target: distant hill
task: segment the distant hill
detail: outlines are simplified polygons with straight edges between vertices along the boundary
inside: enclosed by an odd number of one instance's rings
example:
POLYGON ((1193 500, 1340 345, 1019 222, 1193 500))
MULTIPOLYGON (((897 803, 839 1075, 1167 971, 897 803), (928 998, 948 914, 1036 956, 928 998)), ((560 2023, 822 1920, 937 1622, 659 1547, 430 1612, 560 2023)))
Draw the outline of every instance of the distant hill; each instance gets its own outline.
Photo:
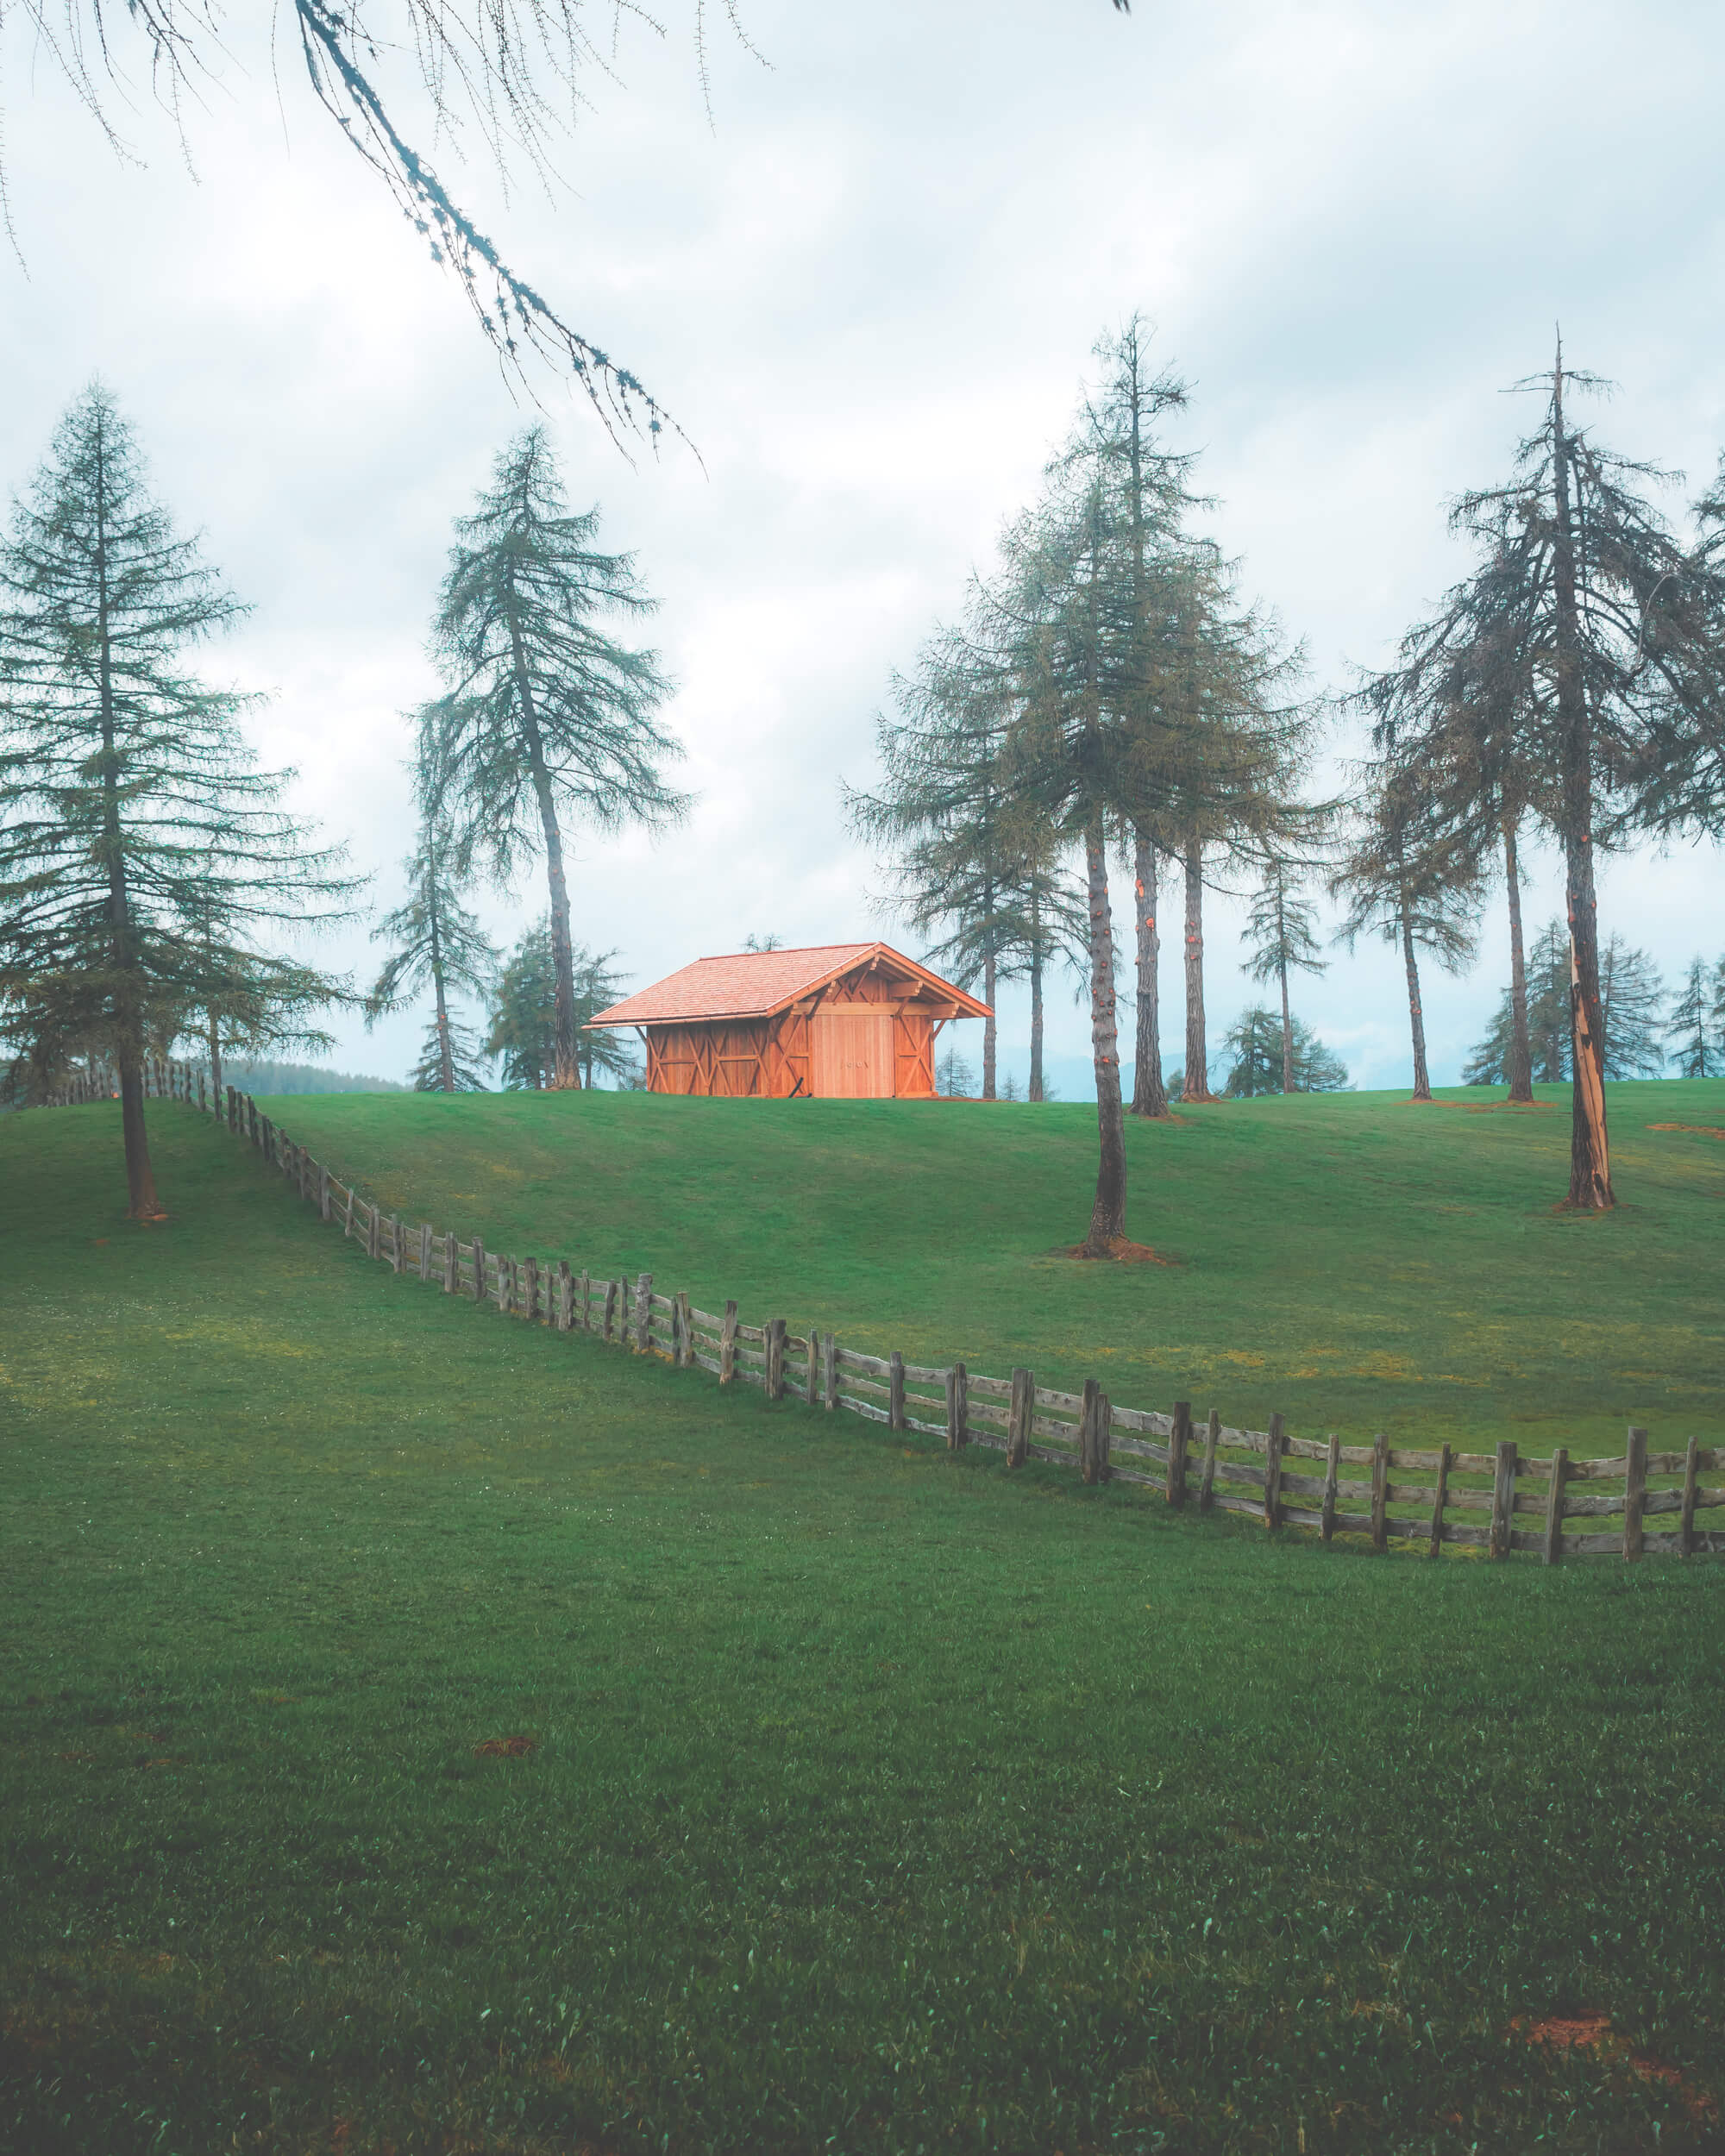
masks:
POLYGON ((358 1075, 295 1062, 226 1056, 223 1067, 223 1082, 258 1095, 405 1092, 411 1089, 398 1082, 367 1075, 358 1075))

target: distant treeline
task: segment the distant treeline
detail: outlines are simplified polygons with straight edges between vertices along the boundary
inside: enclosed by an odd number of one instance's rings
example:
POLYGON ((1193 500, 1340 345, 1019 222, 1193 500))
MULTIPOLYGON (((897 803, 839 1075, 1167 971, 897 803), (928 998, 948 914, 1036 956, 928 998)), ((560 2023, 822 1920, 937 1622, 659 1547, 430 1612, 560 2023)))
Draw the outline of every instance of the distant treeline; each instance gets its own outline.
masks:
POLYGON ((358 1075, 295 1062, 223 1056, 223 1074, 224 1082, 255 1094, 305 1094, 348 1093, 380 1093, 410 1090, 399 1083, 369 1075, 358 1075))

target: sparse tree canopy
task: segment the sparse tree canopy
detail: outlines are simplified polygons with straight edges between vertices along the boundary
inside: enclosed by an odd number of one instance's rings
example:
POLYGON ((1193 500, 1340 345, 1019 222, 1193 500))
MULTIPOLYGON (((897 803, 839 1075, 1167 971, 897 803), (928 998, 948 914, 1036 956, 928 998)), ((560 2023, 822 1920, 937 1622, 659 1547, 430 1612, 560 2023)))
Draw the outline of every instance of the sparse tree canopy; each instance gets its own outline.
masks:
POLYGON ((1329 962, 1320 956, 1314 930, 1315 907, 1300 893, 1301 863, 1277 849, 1265 854, 1261 879, 1242 937, 1248 948, 1247 975, 1262 984, 1273 981, 1279 984, 1283 1044, 1282 1092, 1318 1089, 1297 1085, 1295 1075, 1296 1042, 1289 998, 1289 974, 1295 969, 1321 975, 1329 962))
POLYGON ((1244 1098, 1293 1092, 1309 1093, 1341 1091, 1348 1086, 1348 1072, 1343 1062, 1292 1014, 1285 1018, 1259 1006, 1245 1009, 1224 1037, 1224 1046, 1233 1059, 1224 1089, 1229 1098, 1244 1098), (1285 1046, 1291 1033, 1291 1057, 1285 1046))
MULTIPOLYGON (((499 974, 493 992, 486 1054, 502 1058, 504 1086, 508 1089, 540 1089, 555 1085, 557 1060, 556 972, 549 922, 542 922, 523 936, 499 974)), ((627 977, 614 969, 615 950, 593 955, 580 948, 574 953, 574 1006, 578 1027, 621 999, 627 977)), ((583 1084, 590 1087, 599 1072, 626 1086, 638 1072, 638 1061, 622 1036, 607 1031, 583 1032, 577 1034, 583 1084)))
POLYGON ((641 617, 656 604, 639 587, 632 557, 597 552, 598 510, 571 517, 546 432, 530 429, 498 460, 493 482, 472 516, 460 521, 434 629, 434 650, 449 693, 427 712, 421 729, 421 790, 428 807, 448 819, 460 868, 480 859, 505 884, 531 855, 544 856, 556 1001, 555 1084, 579 1086, 580 1068, 564 824, 570 818, 607 831, 630 822, 660 830, 684 816, 688 800, 665 783, 662 767, 683 755, 682 745, 657 724, 656 714, 670 692, 654 652, 620 644, 601 625, 605 616, 641 617))
MULTIPOLYGON (((1570 964, 1567 931, 1560 919, 1549 923, 1528 949, 1526 960, 1524 993, 1529 1079, 1534 1081, 1555 1085, 1570 1078, 1572 1036, 1570 1012, 1570 964)), ((1531 1093, 1515 1093, 1516 1027, 1513 988, 1505 989, 1488 1033, 1471 1050, 1461 1072, 1464 1084, 1505 1084, 1512 1088, 1511 1098, 1531 1099, 1531 1093)))
POLYGON ((1337 935, 1352 950, 1360 936, 1371 934, 1400 950, 1403 959, 1412 1042, 1414 1100, 1430 1101, 1431 1095, 1417 954, 1423 950, 1447 970, 1457 971, 1471 962, 1476 948, 1477 888, 1467 857, 1449 844, 1421 804, 1395 774, 1378 771, 1330 882, 1332 894, 1344 899, 1346 910, 1337 935))
POLYGON ((141 457, 109 394, 93 386, 70 410, 0 551, 0 1029, 32 1054, 69 1042, 110 1058, 120 1076, 130 1209, 137 1218, 159 1213, 144 1119, 141 1059, 205 1022, 259 1048, 315 1038, 307 1012, 350 992, 260 945, 269 933, 343 918, 356 886, 280 805, 288 774, 260 772, 237 728, 249 698, 208 684, 188 668, 189 655, 242 610, 146 490, 141 457))
POLYGON ((1715 1077, 1725 1071, 1725 957, 1710 968, 1698 955, 1692 959, 1665 1022, 1665 1032, 1669 1051, 1677 1062, 1679 1075, 1688 1079, 1715 1077))
POLYGON ((373 931, 373 939, 390 944, 388 956, 366 1000, 367 1025, 430 988, 435 1007, 414 1079, 417 1090, 450 1092, 483 1090, 472 1032, 449 1012, 449 993, 458 989, 481 999, 488 993, 498 955, 473 914, 461 904, 453 868, 454 846, 445 818, 433 812, 423 817, 415 849, 404 863, 409 894, 373 931))

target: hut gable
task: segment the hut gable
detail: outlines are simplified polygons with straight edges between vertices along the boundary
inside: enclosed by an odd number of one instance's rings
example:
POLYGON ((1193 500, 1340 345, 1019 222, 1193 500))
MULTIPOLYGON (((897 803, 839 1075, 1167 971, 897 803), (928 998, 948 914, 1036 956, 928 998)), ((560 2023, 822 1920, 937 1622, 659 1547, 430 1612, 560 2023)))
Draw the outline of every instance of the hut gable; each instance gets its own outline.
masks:
POLYGON ((699 959, 594 1018, 593 1026, 637 1026, 646 1043, 649 1090, 738 1097, 927 1097, 934 1094, 934 1041, 941 1025, 955 1018, 988 1015, 988 1006, 878 941, 699 959))

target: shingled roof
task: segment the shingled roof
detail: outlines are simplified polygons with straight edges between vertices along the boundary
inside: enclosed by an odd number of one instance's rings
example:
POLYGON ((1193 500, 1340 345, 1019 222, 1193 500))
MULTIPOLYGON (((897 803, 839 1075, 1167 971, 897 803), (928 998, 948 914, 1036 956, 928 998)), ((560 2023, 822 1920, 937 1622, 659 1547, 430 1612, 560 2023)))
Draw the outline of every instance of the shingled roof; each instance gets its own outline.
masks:
POLYGON ((987 1016, 988 1006, 879 941, 700 958, 589 1020, 594 1027, 769 1017, 875 956, 891 969, 962 1006, 965 1015, 987 1016))

